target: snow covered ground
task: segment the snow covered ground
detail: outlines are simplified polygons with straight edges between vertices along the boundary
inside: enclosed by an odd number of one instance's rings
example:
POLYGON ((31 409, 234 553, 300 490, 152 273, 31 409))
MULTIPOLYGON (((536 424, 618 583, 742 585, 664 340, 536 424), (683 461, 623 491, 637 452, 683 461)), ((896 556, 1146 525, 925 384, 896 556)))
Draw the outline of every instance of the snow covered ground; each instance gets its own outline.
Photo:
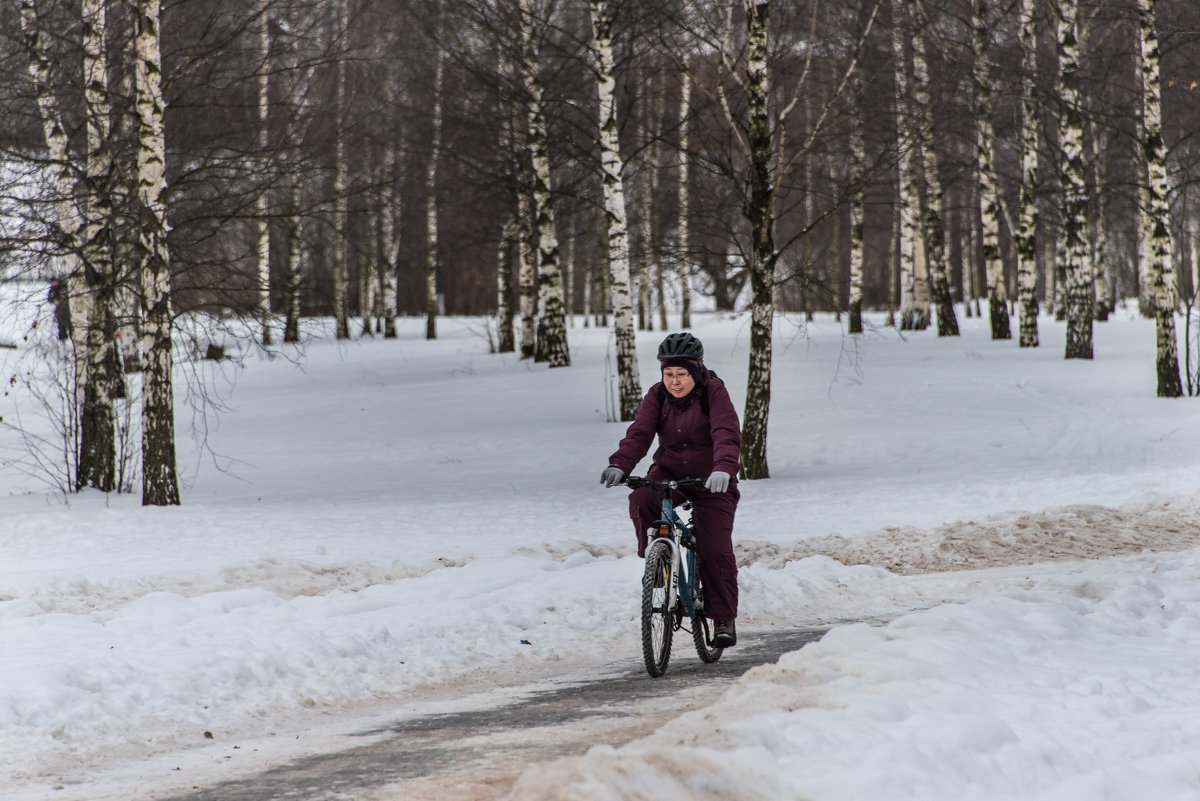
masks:
MULTIPOLYGON (((1096 328, 1096 360, 1064 362, 1062 325, 1043 317, 1039 350, 991 342, 982 321, 963 319, 960 339, 877 328, 853 339, 831 318, 778 320, 770 432, 771 480, 745 483, 738 521, 743 637, 769 637, 771 628, 887 618, 887 626, 849 623, 775 665, 756 669, 704 711, 685 715, 647 741, 530 769, 514 798, 1101 799, 1200 798, 1200 404, 1154 398, 1153 323, 1122 315, 1096 328)), ((0 786, 8 800, 97 798, 97 787, 185 788, 228 770, 229 743, 252 743, 265 758, 314 747, 338 717, 416 708, 440 687, 483 688, 620 660, 639 665, 637 598, 640 571, 622 489, 602 489, 597 479, 624 426, 606 421, 608 332, 572 328, 572 368, 553 370, 488 352, 481 321, 445 319, 429 343, 421 320, 401 320, 401 339, 335 343, 322 330, 294 359, 249 352, 237 363, 183 365, 178 385, 183 506, 142 509, 137 495, 57 495, 26 466, 0 468, 0 786), (184 376, 206 374, 225 410, 202 418, 192 412, 184 376)), ((746 315, 705 315, 693 328, 742 409, 749 333, 746 315)), ((47 434, 35 400, 15 387, 0 402, 4 421, 47 434)), ((656 334, 641 334, 639 348, 644 386, 656 379, 656 334)), ((5 378, 29 366, 25 349, 0 351, 5 378)), ((2 429, 0 460, 12 461, 24 447, 14 429, 2 429)), ((0 338, 17 342, 29 320, 16 317, 0 338)))

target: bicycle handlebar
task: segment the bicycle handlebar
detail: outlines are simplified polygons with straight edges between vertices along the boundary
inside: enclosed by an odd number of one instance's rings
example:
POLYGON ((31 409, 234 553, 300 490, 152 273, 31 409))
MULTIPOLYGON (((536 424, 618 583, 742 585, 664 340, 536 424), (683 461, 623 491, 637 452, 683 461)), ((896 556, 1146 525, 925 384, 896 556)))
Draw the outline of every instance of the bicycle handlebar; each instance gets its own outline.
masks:
POLYGON ((672 481, 659 481, 645 477, 630 475, 620 482, 634 489, 643 487, 662 490, 676 490, 705 489, 706 480, 697 478, 672 481))

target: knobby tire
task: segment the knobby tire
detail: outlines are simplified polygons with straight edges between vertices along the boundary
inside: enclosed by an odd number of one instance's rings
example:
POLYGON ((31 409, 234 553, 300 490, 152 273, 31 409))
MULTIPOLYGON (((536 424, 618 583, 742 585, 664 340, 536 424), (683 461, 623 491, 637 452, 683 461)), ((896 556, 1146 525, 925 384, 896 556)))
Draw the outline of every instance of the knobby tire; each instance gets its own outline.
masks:
POLYGON ((666 542, 654 542, 646 554, 643 582, 642 611, 642 640, 645 665, 650 676, 658 677, 664 674, 669 663, 674 626, 674 615, 666 608, 670 585, 671 551, 666 542))

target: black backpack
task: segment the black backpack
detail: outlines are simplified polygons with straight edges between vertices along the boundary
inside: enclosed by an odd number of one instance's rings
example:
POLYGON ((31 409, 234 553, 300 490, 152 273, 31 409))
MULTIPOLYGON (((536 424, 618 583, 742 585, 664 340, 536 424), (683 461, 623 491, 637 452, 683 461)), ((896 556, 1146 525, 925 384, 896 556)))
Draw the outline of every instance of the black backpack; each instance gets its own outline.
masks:
MULTIPOLYGON (((710 414, 710 409, 707 385, 706 383, 699 397, 699 401, 702 412, 708 417, 710 414)), ((660 417, 665 413, 665 404, 668 394, 664 384, 659 383, 658 392, 658 398, 660 405, 660 417)), ((719 378, 713 370, 708 370, 710 378, 719 378)))

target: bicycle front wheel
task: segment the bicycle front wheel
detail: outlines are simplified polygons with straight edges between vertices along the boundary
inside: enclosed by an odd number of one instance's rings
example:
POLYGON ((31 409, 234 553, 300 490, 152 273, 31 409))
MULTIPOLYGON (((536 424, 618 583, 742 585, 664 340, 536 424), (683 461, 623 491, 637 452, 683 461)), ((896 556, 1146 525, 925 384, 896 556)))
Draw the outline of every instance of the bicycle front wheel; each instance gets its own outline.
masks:
POLYGON ((720 659, 724 649, 712 645, 713 622, 706 617, 704 610, 704 593, 698 569, 699 561, 697 556, 696 563, 697 568, 693 577, 693 593, 695 613, 691 620, 691 626, 694 644, 701 660, 706 663, 714 663, 720 659))
POLYGON ((670 657, 674 624, 673 612, 668 608, 671 582, 671 550, 666 542, 657 542, 652 544, 646 555, 643 580, 642 609, 641 617, 643 654, 646 668, 650 676, 659 677, 666 671, 670 657))

